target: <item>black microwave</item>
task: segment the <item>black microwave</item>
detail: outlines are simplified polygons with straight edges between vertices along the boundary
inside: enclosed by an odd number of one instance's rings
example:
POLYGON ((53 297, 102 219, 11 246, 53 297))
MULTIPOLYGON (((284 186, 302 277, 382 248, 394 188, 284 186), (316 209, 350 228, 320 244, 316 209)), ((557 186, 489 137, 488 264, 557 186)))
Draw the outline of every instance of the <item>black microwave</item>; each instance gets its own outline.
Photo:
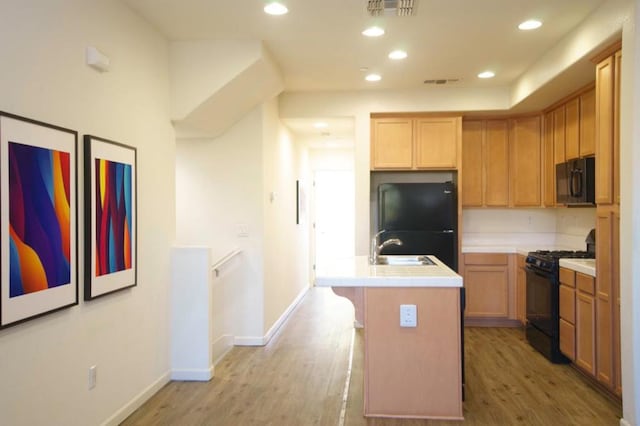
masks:
POLYGON ((558 204, 564 204, 568 206, 595 206, 595 157, 589 157, 580 159, 572 160, 562 163, 556 165, 556 200, 558 204))

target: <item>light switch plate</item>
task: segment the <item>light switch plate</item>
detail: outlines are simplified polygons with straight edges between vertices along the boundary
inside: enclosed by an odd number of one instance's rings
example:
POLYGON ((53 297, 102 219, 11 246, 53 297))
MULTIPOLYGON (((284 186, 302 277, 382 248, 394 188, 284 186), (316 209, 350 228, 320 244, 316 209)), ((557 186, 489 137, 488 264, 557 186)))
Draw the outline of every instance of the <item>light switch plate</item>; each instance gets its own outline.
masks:
POLYGON ((400 306, 400 327, 417 327, 417 305, 404 304, 400 306))

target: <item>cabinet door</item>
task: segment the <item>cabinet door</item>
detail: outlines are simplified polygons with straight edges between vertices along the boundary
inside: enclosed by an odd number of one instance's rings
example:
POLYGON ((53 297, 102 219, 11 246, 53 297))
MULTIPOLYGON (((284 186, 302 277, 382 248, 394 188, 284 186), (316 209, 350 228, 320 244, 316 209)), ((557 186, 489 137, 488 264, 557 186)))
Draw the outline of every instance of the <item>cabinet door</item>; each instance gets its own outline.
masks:
POLYGON ((561 163, 565 161, 565 106, 563 105, 553 110, 554 120, 554 160, 556 164, 561 163))
POLYGON ((596 67, 596 159, 596 181, 595 196, 597 204, 611 204, 613 201, 613 184, 612 180, 613 170, 613 128, 614 76, 614 58, 610 57, 600 62, 596 67))
POLYGON ((565 104, 565 159, 569 160, 578 158, 580 154, 579 143, 579 98, 575 98, 565 104))
POLYGON ((581 157, 590 156, 595 154, 595 89, 593 89, 580 96, 580 139, 579 148, 581 157))
POLYGON ((581 292, 576 292, 576 364, 594 377, 596 373, 595 366, 595 303, 593 297, 581 292))
POLYGON ((543 189, 544 207, 554 207, 556 204, 555 170, 554 149, 554 142, 553 113, 549 112, 544 115, 543 130, 543 189))
POLYGON ((613 250, 613 209, 609 206, 599 206, 596 211, 596 268, 597 272, 596 287, 596 316, 597 368, 597 379, 608 387, 613 387, 613 343, 612 339, 613 333, 613 324, 612 319, 614 306, 612 296, 612 282, 613 276, 612 272, 613 250))
POLYGON ((462 125, 462 192, 462 205, 465 207, 478 207, 483 205, 483 170, 484 158, 483 151, 484 121, 464 121, 462 125))
POLYGON ((516 287, 516 296, 517 302, 516 306, 517 318, 524 326, 526 323, 526 281, 525 260, 525 256, 521 255, 518 255, 517 262, 516 287))
POLYGON ((371 150, 371 165, 372 169, 412 169, 413 146, 412 137, 413 137, 412 120, 408 118, 377 118, 371 120, 371 135, 372 139, 371 150))
POLYGON ((559 341, 560 351, 565 355, 571 360, 575 362, 576 358, 576 343, 575 326, 561 318, 559 324, 559 341))
POLYGON ((453 169, 457 168, 457 163, 458 143, 461 131, 461 121, 460 117, 432 117, 416 119, 415 152, 416 157, 415 166, 421 169, 429 168, 442 169, 453 169))
POLYGON ((466 293, 466 303, 465 316, 468 317, 484 318, 488 317, 495 318, 507 318, 509 313, 508 308, 508 270, 507 266, 489 266, 465 265, 464 278, 466 293))
POLYGON ((511 177, 511 200, 513 206, 541 206, 541 140, 540 117, 534 116, 512 120, 510 147, 511 163, 510 173, 511 177))
POLYGON ((612 298, 614 306, 613 319, 613 353, 614 375, 614 392, 620 396, 622 395, 621 357, 620 303, 620 245, 619 231, 620 227, 620 216, 619 209, 616 209, 613 214, 612 241, 612 298))
POLYGON ((620 204, 620 97, 621 75, 621 63, 622 59, 620 50, 614 56, 614 92, 613 115, 613 169, 612 173, 613 185, 613 197, 615 203, 620 204))
POLYGON ((485 205, 493 207, 506 207, 509 203, 509 153, 508 124, 508 120, 490 120, 486 122, 485 154, 485 205))
POLYGON ((561 285, 559 289, 559 310, 560 318, 562 318, 571 324, 575 324, 575 289, 565 285, 561 285))

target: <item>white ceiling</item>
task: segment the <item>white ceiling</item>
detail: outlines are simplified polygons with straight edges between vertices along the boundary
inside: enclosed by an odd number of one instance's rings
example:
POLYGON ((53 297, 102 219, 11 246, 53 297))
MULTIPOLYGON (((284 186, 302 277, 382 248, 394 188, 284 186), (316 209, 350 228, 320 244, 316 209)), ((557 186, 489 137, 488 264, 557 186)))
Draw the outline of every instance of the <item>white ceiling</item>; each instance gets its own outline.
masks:
POLYGON ((281 16, 268 16, 263 11, 265 0, 122 0, 149 21, 170 40, 218 39, 223 40, 262 40, 283 71, 286 91, 326 91, 384 89, 410 89, 423 87, 425 79, 460 79, 455 85, 467 87, 509 86, 537 60, 601 4, 604 0, 416 0, 416 16, 371 18, 366 11, 367 0, 280 0, 289 7, 289 14, 281 16), (378 38, 368 38, 361 35, 363 29, 373 23, 385 28, 387 34, 378 38), (532 17, 544 22, 539 30, 524 32, 517 29, 519 23, 532 17), (386 55, 396 48, 407 50, 409 57, 402 61, 391 61, 386 55), (362 67, 382 75, 382 80, 376 83, 365 82, 362 67), (497 77, 487 80, 477 79, 476 74, 487 69, 493 70, 497 77))

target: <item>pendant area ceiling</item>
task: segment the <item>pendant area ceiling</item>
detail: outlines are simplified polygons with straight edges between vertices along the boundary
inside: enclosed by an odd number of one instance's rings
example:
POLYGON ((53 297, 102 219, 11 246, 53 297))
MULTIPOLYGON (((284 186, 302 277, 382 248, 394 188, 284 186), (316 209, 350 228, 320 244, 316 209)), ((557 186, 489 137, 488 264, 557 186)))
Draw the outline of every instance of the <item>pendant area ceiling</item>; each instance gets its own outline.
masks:
POLYGON ((371 16, 367 9, 368 0, 283 0, 289 10, 288 15, 270 16, 262 12, 265 2, 260 0, 122 0, 146 19, 170 40, 262 40, 283 72, 286 91, 331 91, 377 89, 409 89, 425 87, 424 80, 457 80, 446 85, 461 87, 508 86, 601 4, 603 0, 414 0, 412 16, 371 16), (531 17, 543 21, 542 27, 533 31, 519 31, 517 25, 531 17), (371 24, 383 27, 386 33, 378 38, 366 38, 360 33, 371 24), (386 56, 394 49, 406 50, 408 57, 400 61, 392 61, 386 56), (366 82, 364 77, 369 71, 382 75, 382 80, 374 83, 366 82), (488 69, 497 73, 494 79, 482 80, 476 74, 488 69))

